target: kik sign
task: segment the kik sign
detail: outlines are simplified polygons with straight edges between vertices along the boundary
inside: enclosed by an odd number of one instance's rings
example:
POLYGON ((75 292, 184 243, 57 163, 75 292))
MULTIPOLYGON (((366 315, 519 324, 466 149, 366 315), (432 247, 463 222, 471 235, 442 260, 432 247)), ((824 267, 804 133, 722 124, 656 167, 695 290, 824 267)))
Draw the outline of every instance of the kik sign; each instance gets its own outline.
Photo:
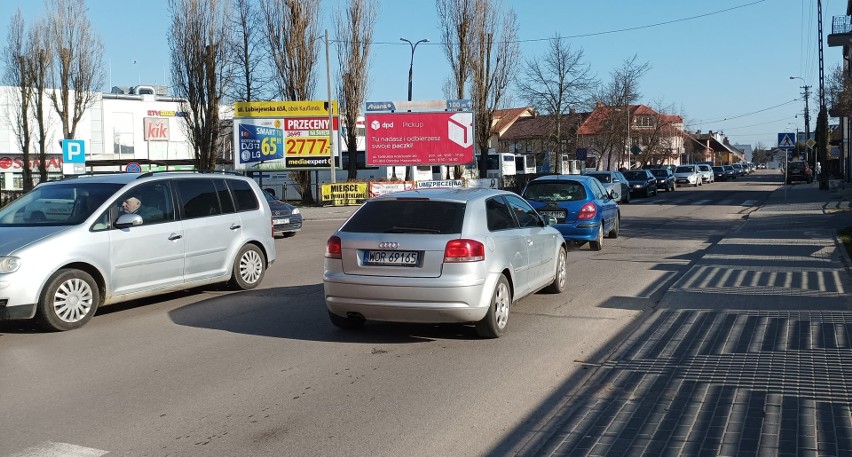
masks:
POLYGON ((144 139, 147 141, 169 141, 170 137, 169 118, 157 117, 146 117, 143 119, 144 125, 144 139))

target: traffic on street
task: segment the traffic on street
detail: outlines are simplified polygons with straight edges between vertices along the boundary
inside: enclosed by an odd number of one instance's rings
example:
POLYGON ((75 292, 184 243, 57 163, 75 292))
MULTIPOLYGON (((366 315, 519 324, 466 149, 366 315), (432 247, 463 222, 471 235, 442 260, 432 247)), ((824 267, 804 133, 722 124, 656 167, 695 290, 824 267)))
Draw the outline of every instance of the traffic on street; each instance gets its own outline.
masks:
POLYGON ((363 322, 354 330, 330 322, 322 280, 328 240, 358 207, 302 208, 303 226, 295 236, 275 238, 276 259, 257 288, 234 292, 221 287, 202 287, 105 306, 82 328, 60 333, 45 332, 26 321, 0 322, 0 357, 3 409, 0 428, 16 431, 0 439, 0 455, 382 455, 590 455, 595 445, 657 454, 666 448, 692 454, 730 435, 717 427, 739 427, 738 436, 757 435, 737 443, 772 449, 758 431, 744 429, 734 413, 742 405, 745 424, 760 423, 750 410, 758 405, 778 420, 774 439, 784 441, 788 402, 795 401, 801 413, 815 407, 813 416, 801 415, 799 426, 832 424, 838 446, 852 444, 842 422, 849 413, 848 392, 841 383, 850 373, 839 357, 849 351, 841 324, 852 322, 849 292, 852 282, 827 231, 850 211, 810 213, 801 211, 808 195, 831 199, 811 185, 784 186, 779 170, 759 170, 749 176, 641 199, 620 206, 620 232, 600 252, 578 244, 568 244, 562 294, 537 293, 507 305, 509 318, 499 338, 481 338, 482 330, 472 323, 363 322), (836 348, 806 372, 798 371, 812 347, 836 348), (775 351, 767 370, 747 371, 769 354, 762 351, 775 351), (841 333, 810 333, 807 320, 813 325, 841 333), (803 238, 786 238, 794 228, 803 238), (828 389, 804 389, 825 382, 828 389), (752 338, 743 329, 760 329, 752 338), (775 258, 779 245, 787 254, 775 258))

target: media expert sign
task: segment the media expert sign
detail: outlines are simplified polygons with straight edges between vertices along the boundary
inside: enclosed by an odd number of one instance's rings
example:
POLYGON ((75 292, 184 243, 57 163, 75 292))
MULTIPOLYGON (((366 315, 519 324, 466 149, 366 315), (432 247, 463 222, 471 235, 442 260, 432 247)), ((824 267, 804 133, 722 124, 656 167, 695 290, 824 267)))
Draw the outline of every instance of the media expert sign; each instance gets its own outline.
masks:
POLYGON ((336 206, 347 205, 354 205, 359 204, 368 198, 368 182, 359 182, 357 183, 326 183, 321 185, 321 200, 323 204, 331 204, 336 206))
POLYGON ((474 159, 473 136, 473 112, 437 112, 435 113, 367 113, 365 121, 366 127, 366 160, 368 166, 411 165, 460 165, 472 163, 474 159))
MULTIPOLYGON (((329 133, 329 120, 328 103, 319 101, 306 101, 302 102, 241 102, 235 104, 234 133, 234 145, 236 152, 235 169, 264 170, 291 170, 328 169, 332 163, 331 155, 333 145, 329 133), (280 136, 275 132, 267 129, 280 129, 280 136)), ((337 115, 337 102, 331 104, 333 113, 331 129, 334 136, 338 135, 339 123, 337 115)))

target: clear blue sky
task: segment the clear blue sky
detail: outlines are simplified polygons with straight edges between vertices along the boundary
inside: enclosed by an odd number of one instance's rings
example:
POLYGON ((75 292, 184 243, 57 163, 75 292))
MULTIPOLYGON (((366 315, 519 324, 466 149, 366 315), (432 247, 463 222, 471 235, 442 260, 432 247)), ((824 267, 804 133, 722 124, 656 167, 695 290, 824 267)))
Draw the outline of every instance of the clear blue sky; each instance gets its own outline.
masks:
MULTIPOLYGON (((733 143, 775 145, 778 132, 804 130, 801 79, 790 80, 788 76, 800 76, 812 87, 811 130, 815 128, 818 105, 818 54, 816 0, 716 0, 712 1, 657 0, 503 0, 503 7, 513 7, 518 15, 522 55, 527 58, 544 53, 546 39, 558 33, 567 38, 574 49, 582 49, 593 72, 603 80, 626 59, 637 54, 639 62, 649 62, 652 68, 640 82, 641 102, 650 106, 670 106, 686 119, 688 129, 723 131, 733 143)), ((167 39, 169 18, 166 0, 131 2, 124 0, 88 0, 90 19, 105 43, 106 85, 163 84, 169 61, 167 39)), ((369 100, 406 100, 410 47, 398 38, 440 40, 434 0, 380 0, 380 12, 374 39, 369 100)), ((424 43, 415 50, 413 96, 414 100, 444 99, 441 88, 450 68, 439 45, 424 43)), ((44 14, 43 2, 36 0, 3 0, 0 4, 4 42, 10 16, 20 7, 28 24, 44 14)), ((831 30, 831 16, 846 14, 846 0, 823 0, 823 42, 831 30)), ((841 49, 824 46, 825 75, 841 62, 841 49)), ((322 0, 324 25, 334 40, 330 25, 332 10, 344 0, 322 0)), ((316 98, 327 98, 323 49, 316 98)), ((513 106, 524 106, 526 102, 515 97, 513 106)), ((335 54, 332 49, 332 71, 336 72, 335 54)))

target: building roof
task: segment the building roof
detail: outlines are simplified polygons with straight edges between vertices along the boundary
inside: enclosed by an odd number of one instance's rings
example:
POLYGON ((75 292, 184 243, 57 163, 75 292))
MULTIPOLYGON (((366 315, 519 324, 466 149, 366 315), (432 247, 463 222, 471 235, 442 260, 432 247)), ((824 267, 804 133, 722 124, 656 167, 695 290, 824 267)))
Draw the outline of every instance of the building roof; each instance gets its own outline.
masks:
POLYGON ((492 132, 498 135, 502 135, 506 129, 516 122, 519 118, 535 116, 535 113, 532 107, 523 107, 517 108, 501 109, 495 110, 492 118, 493 120, 492 132))
MULTIPOLYGON (((624 107, 614 106, 609 106, 602 103, 598 102, 594 110, 587 116, 578 130, 578 135, 597 135, 601 130, 605 121, 615 116, 628 114, 620 114, 624 107)), ((634 123, 637 116, 657 116, 660 122, 666 124, 683 124, 683 118, 678 115, 672 115, 659 113, 645 105, 640 104, 636 105, 628 105, 629 116, 632 130, 636 124, 634 123)))
MULTIPOLYGON (((556 119, 554 115, 536 115, 538 116, 524 117, 519 119, 509 126, 500 137, 500 141, 512 141, 538 139, 544 138, 552 134, 555 130, 556 119)), ((563 115, 560 120, 564 133, 568 132, 572 129, 577 127, 582 120, 583 116, 588 114, 573 113, 563 115)))

